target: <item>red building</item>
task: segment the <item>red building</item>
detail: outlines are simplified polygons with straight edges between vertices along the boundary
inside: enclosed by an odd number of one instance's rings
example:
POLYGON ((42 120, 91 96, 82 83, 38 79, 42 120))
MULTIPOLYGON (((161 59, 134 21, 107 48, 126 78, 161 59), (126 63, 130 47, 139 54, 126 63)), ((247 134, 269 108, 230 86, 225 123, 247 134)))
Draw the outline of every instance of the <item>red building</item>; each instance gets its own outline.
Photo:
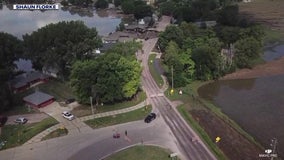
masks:
POLYGON ((35 107, 39 108, 47 106, 49 104, 51 104, 55 100, 53 96, 47 94, 42 92, 36 91, 36 92, 30 95, 23 98, 23 99, 27 105, 32 106, 30 107, 35 107))
POLYGON ((32 72, 23 73, 23 74, 17 76, 12 80, 10 81, 11 87, 14 92, 14 93, 19 92, 25 90, 31 86, 32 85, 38 82, 46 82, 48 81, 50 77, 47 75, 43 74, 40 72, 36 71, 32 71, 32 72))

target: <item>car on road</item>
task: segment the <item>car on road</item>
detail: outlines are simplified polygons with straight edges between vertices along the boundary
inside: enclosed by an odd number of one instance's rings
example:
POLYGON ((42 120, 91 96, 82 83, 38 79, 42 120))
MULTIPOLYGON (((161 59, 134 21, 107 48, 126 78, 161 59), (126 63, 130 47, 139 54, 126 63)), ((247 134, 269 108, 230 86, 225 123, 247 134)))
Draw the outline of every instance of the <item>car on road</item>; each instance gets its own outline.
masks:
POLYGON ((120 133, 114 133, 113 136, 113 138, 118 139, 116 138, 120 138, 120 133))
POLYGON ((26 118, 20 117, 16 119, 15 118, 14 122, 19 124, 23 124, 27 123, 28 119, 26 118))
POLYGON ((156 114, 155 113, 151 113, 148 115, 147 116, 144 121, 145 123, 149 123, 155 119, 156 118, 156 114))
POLYGON ((70 113, 71 112, 66 111, 65 110, 62 114, 63 117, 71 121, 71 120, 75 119, 75 116, 70 113))

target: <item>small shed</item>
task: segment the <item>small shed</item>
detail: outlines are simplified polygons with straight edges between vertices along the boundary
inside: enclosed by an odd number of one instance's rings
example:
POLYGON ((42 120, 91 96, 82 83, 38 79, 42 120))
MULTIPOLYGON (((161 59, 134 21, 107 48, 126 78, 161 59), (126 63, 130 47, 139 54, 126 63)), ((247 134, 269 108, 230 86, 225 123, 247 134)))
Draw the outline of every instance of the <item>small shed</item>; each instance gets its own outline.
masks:
POLYGON ((32 106, 30 107, 35 107, 39 108, 44 107, 51 103, 55 100, 53 96, 47 94, 39 91, 36 91, 36 92, 23 98, 23 99, 27 105, 32 106))

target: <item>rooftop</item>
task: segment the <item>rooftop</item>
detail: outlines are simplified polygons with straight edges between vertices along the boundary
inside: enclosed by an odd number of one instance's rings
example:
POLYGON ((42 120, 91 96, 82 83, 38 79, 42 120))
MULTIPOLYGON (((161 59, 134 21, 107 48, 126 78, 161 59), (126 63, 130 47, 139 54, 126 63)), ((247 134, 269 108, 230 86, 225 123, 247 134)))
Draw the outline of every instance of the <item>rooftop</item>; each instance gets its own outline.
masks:
POLYGON ((54 97, 45 93, 38 91, 36 91, 36 92, 23 98, 24 101, 31 103, 35 105, 39 105, 49 100, 54 98, 54 97))

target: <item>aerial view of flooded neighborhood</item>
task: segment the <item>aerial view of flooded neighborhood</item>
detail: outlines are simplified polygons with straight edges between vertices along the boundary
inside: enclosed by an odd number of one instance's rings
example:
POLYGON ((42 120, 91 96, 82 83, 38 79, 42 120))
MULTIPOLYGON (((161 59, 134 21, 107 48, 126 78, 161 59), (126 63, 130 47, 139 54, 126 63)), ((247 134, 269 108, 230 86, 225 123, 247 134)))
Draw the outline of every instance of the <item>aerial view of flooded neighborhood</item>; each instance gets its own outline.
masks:
POLYGON ((283 160, 284 154, 284 0, 279 0, 0 0, 0 160, 186 160, 283 160))

